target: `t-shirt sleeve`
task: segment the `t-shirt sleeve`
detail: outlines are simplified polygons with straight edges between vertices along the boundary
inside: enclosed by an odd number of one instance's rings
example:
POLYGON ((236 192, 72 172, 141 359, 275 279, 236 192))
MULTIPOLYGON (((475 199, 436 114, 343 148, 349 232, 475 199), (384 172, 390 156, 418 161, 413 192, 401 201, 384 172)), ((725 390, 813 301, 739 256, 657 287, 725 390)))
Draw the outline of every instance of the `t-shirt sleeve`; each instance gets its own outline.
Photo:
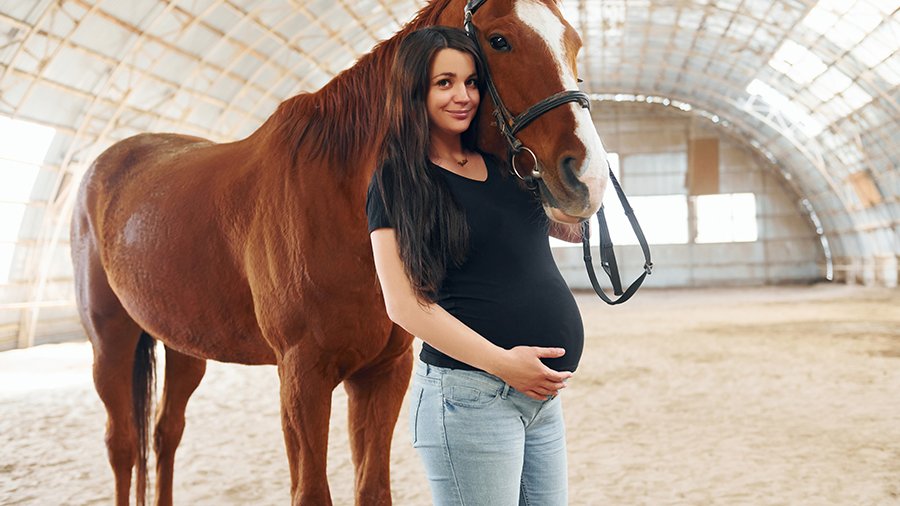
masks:
POLYGON ((385 228, 393 228, 386 210, 383 197, 374 175, 373 175, 368 188, 366 203, 366 209, 368 224, 368 230, 370 233, 376 229, 385 228))

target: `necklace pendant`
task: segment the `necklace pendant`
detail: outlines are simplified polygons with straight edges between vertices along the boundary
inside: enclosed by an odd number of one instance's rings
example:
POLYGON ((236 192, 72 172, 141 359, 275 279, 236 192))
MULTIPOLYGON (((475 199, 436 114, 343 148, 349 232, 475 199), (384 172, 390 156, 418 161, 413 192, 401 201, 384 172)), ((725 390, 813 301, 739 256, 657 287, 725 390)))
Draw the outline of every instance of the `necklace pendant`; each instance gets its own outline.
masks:
POLYGON ((458 161, 457 162, 457 163, 459 167, 463 167, 468 163, 468 159, 463 159, 458 161))

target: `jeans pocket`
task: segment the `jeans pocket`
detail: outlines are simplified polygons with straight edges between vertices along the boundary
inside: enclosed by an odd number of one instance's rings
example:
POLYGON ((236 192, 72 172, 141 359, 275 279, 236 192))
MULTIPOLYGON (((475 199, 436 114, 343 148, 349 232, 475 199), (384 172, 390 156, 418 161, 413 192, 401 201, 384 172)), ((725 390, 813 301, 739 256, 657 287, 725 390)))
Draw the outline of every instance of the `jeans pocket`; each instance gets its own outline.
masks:
POLYGON ((424 394, 424 389, 420 386, 414 386, 412 393, 410 407, 410 415, 409 422, 413 447, 416 447, 418 442, 418 430, 419 412, 421 408, 422 399, 424 394))
POLYGON ((502 388, 488 388, 478 385, 452 385, 445 388, 444 395, 445 401, 449 404, 459 407, 480 408, 492 405, 500 396, 502 388))

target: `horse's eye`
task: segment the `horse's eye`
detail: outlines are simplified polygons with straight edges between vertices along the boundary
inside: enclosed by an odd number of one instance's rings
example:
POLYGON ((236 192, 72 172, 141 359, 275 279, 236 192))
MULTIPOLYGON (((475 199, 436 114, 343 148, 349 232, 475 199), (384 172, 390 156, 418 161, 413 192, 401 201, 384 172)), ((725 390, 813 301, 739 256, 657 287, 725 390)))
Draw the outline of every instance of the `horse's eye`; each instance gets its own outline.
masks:
POLYGON ((582 82, 583 84, 584 80, 580 78, 577 78, 577 83, 581 84, 582 82))
POLYGON ((492 48, 498 51, 507 52, 511 50, 511 47, 508 42, 503 36, 498 35, 494 35, 489 38, 489 42, 492 48))

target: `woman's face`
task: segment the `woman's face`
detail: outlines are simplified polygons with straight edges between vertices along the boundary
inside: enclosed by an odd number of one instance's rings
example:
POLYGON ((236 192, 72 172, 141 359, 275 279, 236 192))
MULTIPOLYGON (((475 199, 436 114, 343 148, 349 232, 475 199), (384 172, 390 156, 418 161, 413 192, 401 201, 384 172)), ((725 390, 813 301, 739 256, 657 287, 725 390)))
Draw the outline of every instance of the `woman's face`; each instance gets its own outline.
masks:
POLYGON ((454 49, 445 48, 436 53, 431 64, 429 88, 426 102, 430 128, 433 135, 460 135, 468 128, 476 113, 480 99, 474 60, 470 54, 454 49))

